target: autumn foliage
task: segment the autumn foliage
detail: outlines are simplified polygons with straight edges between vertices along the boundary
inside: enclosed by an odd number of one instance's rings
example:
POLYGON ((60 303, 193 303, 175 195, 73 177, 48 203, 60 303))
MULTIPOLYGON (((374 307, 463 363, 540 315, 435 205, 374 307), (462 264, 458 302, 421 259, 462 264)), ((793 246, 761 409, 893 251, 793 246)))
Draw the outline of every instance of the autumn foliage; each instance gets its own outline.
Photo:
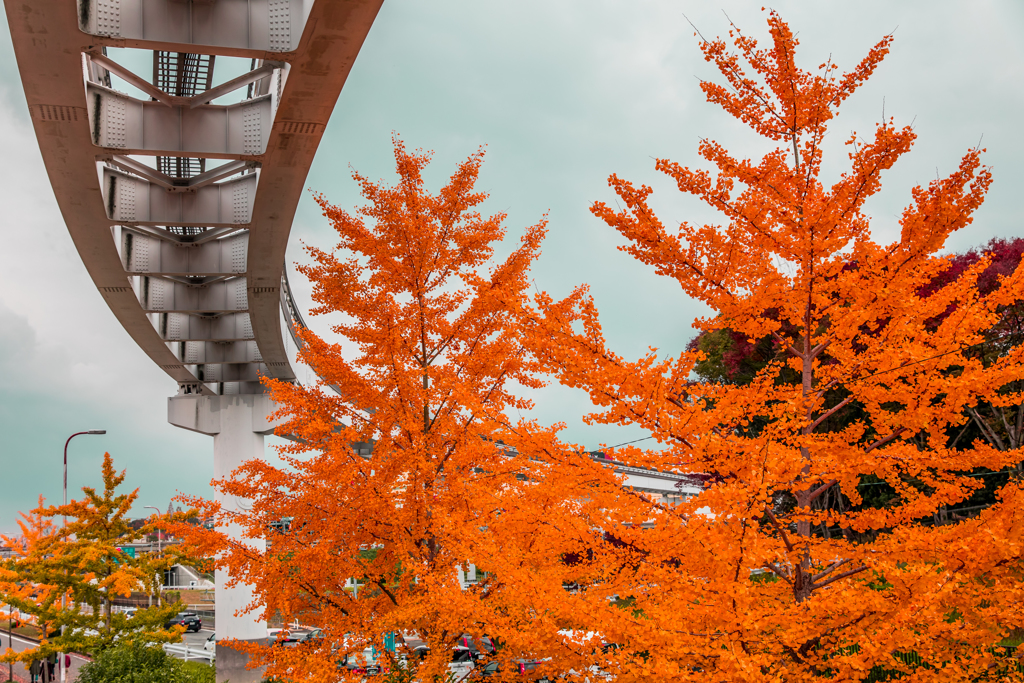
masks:
POLYGON ((284 466, 252 460, 218 485, 224 493, 253 501, 249 512, 229 513, 206 503, 221 524, 239 523, 250 537, 267 536, 267 551, 260 552, 210 531, 190 530, 222 568, 255 587, 253 612, 323 628, 325 639, 296 648, 241 646, 273 674, 293 680, 338 680, 338 660, 372 645, 384 654, 387 633, 416 633, 432 650, 416 674, 418 680, 445 680, 453 646, 465 633, 501 641, 505 675, 516 673, 516 657, 554 657, 548 668, 582 667, 600 643, 564 643, 557 630, 586 627, 594 613, 621 612, 598 595, 573 597, 564 587, 593 584, 618 550, 606 544, 601 529, 621 525, 647 510, 644 499, 623 490, 615 473, 557 439, 556 430, 519 418, 530 402, 520 397, 521 387, 542 387, 537 360, 524 343, 531 267, 545 232, 544 222, 525 228, 517 247, 502 259, 495 256, 493 244, 505 236, 504 215, 479 212, 486 195, 475 188, 484 152, 462 161, 444 188, 430 193, 422 176, 431 156, 394 141, 396 184, 377 183, 355 173, 365 204, 351 214, 316 196, 339 239, 335 251, 308 248, 313 264, 299 268, 313 282, 314 314, 329 315, 338 344, 304 330, 300 357, 320 378, 313 386, 268 381, 283 422, 277 432, 297 439, 281 450, 284 466), (458 578, 474 570, 478 580, 464 589, 458 578))
POLYGON ((1007 680, 1024 671, 1005 647, 1024 624, 1021 547, 1024 519, 1019 440, 962 439, 968 420, 1020 413, 1023 346, 1007 331, 1024 295, 1024 268, 994 268, 990 253, 962 262, 940 255, 950 235, 970 225, 993 179, 978 149, 969 149, 950 175, 914 189, 894 243, 875 241, 865 203, 882 188, 882 176, 914 145, 914 131, 885 119, 866 140, 852 134, 847 141, 848 170, 829 186, 821 178, 827 131, 842 104, 870 77, 891 48, 886 36, 847 74, 829 61, 809 72, 795 65, 798 42, 787 24, 772 11, 767 48, 733 28, 731 39, 699 42, 724 81, 700 83, 706 97, 775 147, 759 160, 737 158, 716 141, 700 142, 700 169, 661 159, 655 165, 678 189, 722 214, 719 225, 664 225, 651 206, 652 188, 611 176, 617 208, 598 201, 591 211, 629 241, 623 249, 714 310, 697 328, 758 349, 762 362, 746 365, 744 381, 695 381, 694 371, 709 359, 700 344, 673 357, 623 358, 607 345, 595 304, 584 286, 562 301, 530 293, 529 268, 538 256, 546 225, 531 225, 505 259, 495 255, 505 216, 480 213, 486 195, 475 189, 484 153, 470 155, 436 194, 422 177, 431 157, 395 141, 395 186, 353 174, 366 203, 351 214, 316 196, 339 238, 335 250, 307 249, 313 263, 299 269, 314 283, 315 314, 329 316, 336 342, 302 330, 299 357, 320 378, 312 385, 266 382, 280 408, 283 464, 251 460, 217 485, 223 494, 252 502, 231 513, 205 501, 192 501, 249 538, 267 537, 266 551, 202 528, 182 529, 220 568, 256 590, 248 611, 320 627, 326 637, 295 648, 239 645, 272 674, 290 680, 336 680, 340 656, 374 645, 382 653, 390 632, 416 633, 432 653, 410 676, 422 681, 445 679, 451 648, 465 633, 501 642, 499 680, 518 679, 518 659, 543 662, 533 673, 583 680, 609 675, 620 681, 1007 680), (541 389, 546 372, 590 394, 600 423, 639 425, 660 441, 660 449, 619 448, 618 462, 705 480, 705 493, 674 508, 627 489, 609 466, 558 440, 557 429, 521 419, 522 388, 541 389), (992 504, 957 515, 993 472, 992 504), (872 486, 890 492, 881 503, 872 486))
POLYGON ((127 517, 139 492, 117 493, 126 473, 115 471, 110 453, 106 453, 102 467, 103 490, 83 486, 83 497, 64 505, 46 506, 41 496, 38 507, 18 520, 22 535, 18 538, 1 537, 5 543, 16 549, 14 557, 0 565, 0 601, 32 619, 45 635, 37 647, 3 653, 3 661, 32 661, 56 652, 98 652, 116 643, 156 643, 180 641, 181 628, 165 629, 165 622, 179 610, 175 605, 161 606, 157 576, 177 561, 172 554, 129 556, 118 546, 136 542, 152 531, 153 527, 132 528, 127 517), (112 610, 113 599, 130 596, 134 592, 156 593, 154 607, 138 610, 132 618, 112 610))
POLYGON ((634 618, 630 624, 595 624, 615 643, 628 674, 618 680, 879 680, 906 675, 918 681, 1004 680, 1022 675, 1000 644, 1022 625, 1021 534, 1024 529, 1024 491, 1019 477, 1004 479, 995 504, 971 516, 943 515, 984 485, 979 473, 1003 471, 1024 460, 1019 448, 999 448, 986 440, 950 445, 976 407, 1019 406, 1023 348, 1006 342, 983 358, 976 352, 1024 293, 1024 268, 989 274, 990 255, 982 255, 947 278, 952 259, 939 255, 950 235, 969 226, 993 179, 977 148, 968 150, 950 175, 916 188, 899 221, 900 239, 886 244, 874 240, 865 202, 881 189, 883 174, 911 149, 916 137, 912 129, 884 119, 866 139, 852 134, 847 140, 848 170, 830 186, 820 179, 827 131, 841 104, 869 78, 889 51, 892 37, 885 37, 848 73, 829 61, 808 72, 796 65, 798 42, 789 26, 772 11, 766 47, 733 27, 730 40, 700 41, 700 48, 723 80, 700 83, 706 97, 776 147, 758 160, 737 158, 718 142, 704 139, 698 147, 702 168, 659 159, 655 165, 679 190, 721 213, 721 225, 663 224, 651 204, 652 188, 612 175, 616 204, 595 203, 591 211, 628 240, 624 250, 680 285, 686 294, 708 305, 715 314, 695 324, 703 333, 726 330, 741 344, 763 343, 766 360, 743 382, 694 382, 693 371, 707 356, 695 349, 668 359, 653 352, 633 362, 614 353, 605 340, 594 303, 583 287, 564 301, 545 300, 534 340, 544 362, 566 384, 586 390, 599 408, 594 420, 645 427, 664 447, 660 450, 619 449, 615 457, 632 464, 679 472, 706 472, 713 483, 694 502, 653 511, 656 520, 634 544, 645 560, 630 567, 634 618), (884 506, 864 505, 868 482, 888 486, 895 493, 884 506))

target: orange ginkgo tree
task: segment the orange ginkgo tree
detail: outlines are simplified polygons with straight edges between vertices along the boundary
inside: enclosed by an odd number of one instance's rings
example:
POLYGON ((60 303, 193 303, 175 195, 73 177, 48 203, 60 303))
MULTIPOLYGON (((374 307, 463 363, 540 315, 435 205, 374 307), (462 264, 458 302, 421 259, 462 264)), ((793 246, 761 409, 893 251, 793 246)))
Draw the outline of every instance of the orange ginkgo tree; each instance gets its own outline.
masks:
POLYGON ((418 680, 446 680, 453 649, 465 633, 504 645, 496 654, 506 675, 516 672, 515 658, 551 658, 544 666, 554 670, 586 670, 600 651, 595 639, 564 639, 559 629, 587 630, 595 623, 594 613, 618 611, 605 597, 616 591, 603 569, 629 551, 606 541, 602 530, 620 526, 644 512, 646 502, 624 490, 611 470, 557 439, 556 431, 518 417, 531 403, 521 397, 522 387, 541 387, 536 360, 524 345, 523 323, 530 294, 529 268, 539 253, 545 223, 526 228, 517 247, 504 258, 494 256, 495 243, 505 237, 504 214, 485 216, 478 210, 487 195, 475 189, 484 152, 466 158, 438 193, 428 191, 423 175, 431 155, 410 151, 396 138, 394 152, 397 181, 393 186, 354 174, 366 203, 352 214, 316 197, 340 239, 334 251, 308 247, 313 264, 298 269, 313 282, 314 314, 331 315, 336 341, 303 329, 300 357, 320 378, 312 385, 268 381, 283 422, 276 432, 296 440, 281 450, 285 467, 254 459, 217 485, 224 493, 253 501, 249 511, 229 515, 210 502, 189 501, 245 529, 249 537, 266 536, 268 549, 262 553, 201 528, 182 528, 229 572, 254 586, 253 610, 322 628, 325 637, 296 648, 237 645, 286 680, 337 680, 339 660, 348 652, 354 659, 373 644, 387 667, 401 667, 388 648, 394 633, 414 634, 430 647, 430 658, 406 662, 418 680), (565 590, 599 583, 599 591, 565 590))
POLYGON ((900 238, 887 244, 874 240, 864 203, 881 188, 882 174, 911 148, 916 134, 886 119, 867 140, 852 135, 847 142, 849 169, 829 187, 821 179, 826 131, 842 103, 869 78, 891 47, 887 36, 845 75, 830 60, 810 72, 795 65, 796 39, 787 23, 771 11, 767 47, 732 27, 731 42, 701 39, 699 47, 725 80, 700 83, 705 96, 775 147, 757 161, 738 158, 710 139, 698 145, 706 168, 689 168, 662 158, 655 164, 677 187, 723 215, 721 225, 663 224, 649 202, 653 189, 610 176, 618 208, 597 202, 591 211, 629 240, 624 250, 678 283, 686 294, 708 305, 715 315, 696 321, 698 330, 730 330, 753 343, 772 339, 774 359, 746 385, 695 382, 692 372, 700 351, 630 361, 608 349, 594 304, 583 287, 562 302, 547 300, 534 337, 537 350, 565 384, 588 390, 603 422, 641 425, 665 446, 660 450, 620 449, 616 456, 627 463, 709 475, 706 493, 675 509, 652 506, 655 522, 639 546, 648 558, 633 571, 634 624, 616 629, 621 655, 637 678, 656 670, 656 680, 877 680, 913 672, 916 680, 966 681, 1022 675, 998 645, 1024 623, 1021 535, 1024 530, 1024 492, 1017 478, 1000 488, 999 502, 976 517, 935 525, 936 511, 967 499, 981 484, 980 475, 1021 461, 1020 451, 1000 451, 982 442, 949 447, 969 408, 982 402, 998 405, 1020 399, 999 390, 1022 378, 1022 348, 1005 343, 998 358, 984 364, 971 352, 1024 290, 1024 273, 1019 268, 986 295, 976 285, 988 259, 981 259, 943 287, 929 287, 950 262, 938 254, 951 234, 969 225, 992 180, 977 148, 968 151, 952 174, 915 189, 899 221, 900 238), (865 485, 888 485, 895 494, 884 507, 863 505, 865 485))

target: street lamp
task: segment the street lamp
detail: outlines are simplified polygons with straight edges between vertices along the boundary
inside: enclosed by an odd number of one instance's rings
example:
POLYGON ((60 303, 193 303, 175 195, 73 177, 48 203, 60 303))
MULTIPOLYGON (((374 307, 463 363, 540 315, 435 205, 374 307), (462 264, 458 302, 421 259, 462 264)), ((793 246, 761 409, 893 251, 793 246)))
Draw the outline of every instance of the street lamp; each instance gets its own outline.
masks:
MULTIPOLYGON (((75 433, 70 436, 65 443, 63 459, 63 505, 67 506, 67 450, 70 442, 75 436, 84 435, 101 435, 106 434, 106 430, 88 430, 75 433)), ((60 656, 60 679, 61 683, 66 683, 67 677, 65 654, 62 652, 60 656)), ((62 611, 66 611, 66 590, 62 596, 62 611)), ((66 515, 63 515, 63 526, 66 531, 66 515)), ((61 632, 63 637, 65 632, 66 626, 62 625, 61 632)), ((65 534, 64 542, 66 543, 67 539, 65 534)))
MULTIPOLYGON (((67 506, 67 451, 68 445, 75 436, 84 435, 101 435, 106 434, 106 430, 88 430, 86 431, 78 432, 71 435, 67 440, 64 447, 63 468, 63 504, 67 506)), ((66 515, 63 522, 66 527, 66 515)))
MULTIPOLYGON (((162 550, 161 540, 161 536, 159 528, 157 529, 158 543, 158 554, 161 554, 162 550)), ((144 506, 145 509, 152 509, 156 512, 158 518, 160 514, 159 508, 152 506, 144 506)), ((152 607, 152 593, 149 598, 149 606, 152 607)))

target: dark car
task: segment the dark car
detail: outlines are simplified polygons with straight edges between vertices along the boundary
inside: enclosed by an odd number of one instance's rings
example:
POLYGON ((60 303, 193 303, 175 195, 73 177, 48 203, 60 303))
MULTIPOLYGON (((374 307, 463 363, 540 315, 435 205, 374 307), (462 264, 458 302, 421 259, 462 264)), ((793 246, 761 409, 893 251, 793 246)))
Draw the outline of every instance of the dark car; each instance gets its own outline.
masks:
POLYGON ((292 647, 296 645, 307 635, 309 631, 305 629, 300 629, 296 628, 287 630, 281 629, 274 633, 269 639, 270 643, 274 645, 287 646, 292 647))
POLYGON ((279 633, 275 639, 275 644, 280 644, 287 647, 294 647, 306 643, 312 643, 324 637, 322 630, 314 628, 312 629, 297 629, 289 631, 288 635, 284 637, 283 632, 279 633))
POLYGON ((488 636, 474 637, 469 634, 465 634, 458 639, 458 645, 469 649, 472 654, 474 661, 494 656, 497 652, 497 648, 492 640, 488 636))
POLYGON ((534 670, 543 667, 549 660, 528 659, 515 660, 512 664, 515 670, 521 676, 528 677, 528 680, 538 681, 536 683, 550 683, 550 679, 545 675, 541 675, 534 670))
POLYGON ((307 643, 312 644, 324 638, 324 634, 322 630, 317 628, 310 629, 303 632, 298 640, 298 644, 303 644, 307 643))
POLYGON ((497 661, 490 661, 474 670, 472 677, 486 677, 499 676, 501 671, 501 663, 497 661))
POLYGON ((169 620, 165 625, 165 628, 170 628, 179 625, 185 626, 186 632, 196 632, 200 631, 202 623, 200 618, 195 612, 180 612, 169 620))

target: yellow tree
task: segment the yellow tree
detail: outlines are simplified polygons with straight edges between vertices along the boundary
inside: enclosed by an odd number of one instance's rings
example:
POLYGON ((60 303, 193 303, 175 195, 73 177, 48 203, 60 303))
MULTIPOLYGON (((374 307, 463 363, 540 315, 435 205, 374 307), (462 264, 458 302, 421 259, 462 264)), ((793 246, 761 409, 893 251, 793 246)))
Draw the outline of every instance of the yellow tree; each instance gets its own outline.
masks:
POLYGON ((41 496, 37 508, 18 521, 23 535, 21 540, 3 537, 5 542, 16 547, 16 556, 4 564, 0 580, 0 600, 33 617, 42 630, 43 638, 39 646, 17 653, 7 652, 3 660, 28 661, 44 657, 55 652, 96 652, 112 645, 116 641, 169 642, 180 638, 180 628, 164 629, 164 623, 178 608, 173 605, 140 610, 131 617, 112 611, 112 601, 117 596, 129 597, 132 592, 154 590, 154 575, 163 569, 168 559, 161 557, 130 557, 118 547, 137 541, 151 531, 149 527, 133 530, 126 518, 139 492, 117 494, 115 489, 123 483, 125 472, 117 473, 108 452, 102 464, 103 491, 83 486, 84 498, 59 506, 45 506, 41 496), (67 517, 66 526, 53 520, 67 517))
MULTIPOLYGON (((272 673, 294 680, 334 680, 339 656, 373 643, 381 652, 388 632, 416 632, 433 652, 416 675, 422 680, 446 675, 454 644, 465 633, 499 639, 506 673, 515 670, 515 657, 555 658, 546 666, 560 670, 588 667, 594 644, 565 643, 558 629, 589 627, 591 614, 612 610, 606 597, 617 590, 602 558, 621 552, 604 541, 602 530, 621 525, 644 510, 610 470, 557 439, 556 431, 518 418, 532 404, 516 394, 518 387, 541 387, 535 360, 523 344, 523 316, 530 288, 528 270, 539 252, 545 223, 527 227, 518 246, 504 260, 494 258, 494 243, 504 237, 503 214, 484 216, 478 209, 487 196, 475 188, 484 152, 469 156, 436 194, 427 190, 423 175, 431 155, 409 151, 395 139, 395 186, 354 175, 367 202, 352 215, 316 197, 340 239, 334 251, 308 248, 314 264, 299 268, 312 282, 316 314, 332 315, 333 331, 348 347, 304 330, 300 358, 322 378, 313 386, 268 381, 285 423, 277 431, 297 440, 282 449, 285 467, 252 460, 218 485, 226 494, 252 500, 251 511, 231 516, 220 510, 222 522, 241 524, 249 537, 267 536, 265 554, 202 529, 180 528, 230 573, 256 587, 254 608, 323 628, 325 640, 297 648, 243 646, 272 673), (474 570, 478 579, 466 588, 458 577, 474 570), (569 594, 564 586, 596 586, 569 594)), ((216 512, 214 504, 190 501, 216 512)))
POLYGON ((724 217, 721 225, 663 224, 649 202, 653 189, 610 176, 619 208, 596 202, 591 211, 630 240, 624 250, 679 283, 685 293, 709 306, 716 315, 695 322, 702 331, 730 330, 751 341, 772 338, 774 359, 745 386, 691 381, 700 352, 630 361, 608 349, 593 302, 583 287, 563 302, 543 301, 545 317, 535 329, 535 346, 566 384, 586 389, 600 409, 595 420, 644 426, 665 446, 659 451, 622 450, 616 457, 634 464, 710 475, 711 485, 694 503, 659 511, 643 545, 648 558, 633 574, 636 623, 621 632, 624 655, 643 652, 660 680, 808 680, 825 676, 838 680, 874 680, 913 672, 914 680, 950 681, 1020 675, 996 646, 1022 622, 1021 547, 1024 495, 1016 478, 999 491, 999 503, 972 519, 934 526, 937 511, 966 499, 983 484, 973 472, 999 470, 1022 460, 1020 451, 1000 451, 984 443, 949 447, 971 406, 1019 400, 998 391, 1022 378, 1022 347, 1004 344, 999 357, 985 364, 971 351, 1024 291, 1021 268, 985 295, 976 284, 989 259, 983 258, 940 287, 931 286, 950 264, 939 252, 951 234, 969 225, 992 180, 976 148, 968 151, 952 174, 913 190, 911 203, 899 219, 900 238, 885 245, 873 239, 865 202, 881 188, 881 176, 913 145, 913 129, 882 120, 869 139, 847 139, 849 169, 830 187, 822 182, 823 141, 839 106, 865 82, 888 52, 892 38, 887 36, 845 75, 830 60, 809 72, 796 65, 797 39, 774 11, 767 17, 771 40, 765 47, 733 27, 731 49, 723 39, 699 42, 705 58, 719 70, 725 83, 701 82, 705 96, 776 147, 757 161, 734 157, 716 141, 702 140, 698 152, 709 168, 691 168, 660 158, 655 169, 724 217), (884 507, 862 506, 866 483, 890 486, 894 498, 884 507))

